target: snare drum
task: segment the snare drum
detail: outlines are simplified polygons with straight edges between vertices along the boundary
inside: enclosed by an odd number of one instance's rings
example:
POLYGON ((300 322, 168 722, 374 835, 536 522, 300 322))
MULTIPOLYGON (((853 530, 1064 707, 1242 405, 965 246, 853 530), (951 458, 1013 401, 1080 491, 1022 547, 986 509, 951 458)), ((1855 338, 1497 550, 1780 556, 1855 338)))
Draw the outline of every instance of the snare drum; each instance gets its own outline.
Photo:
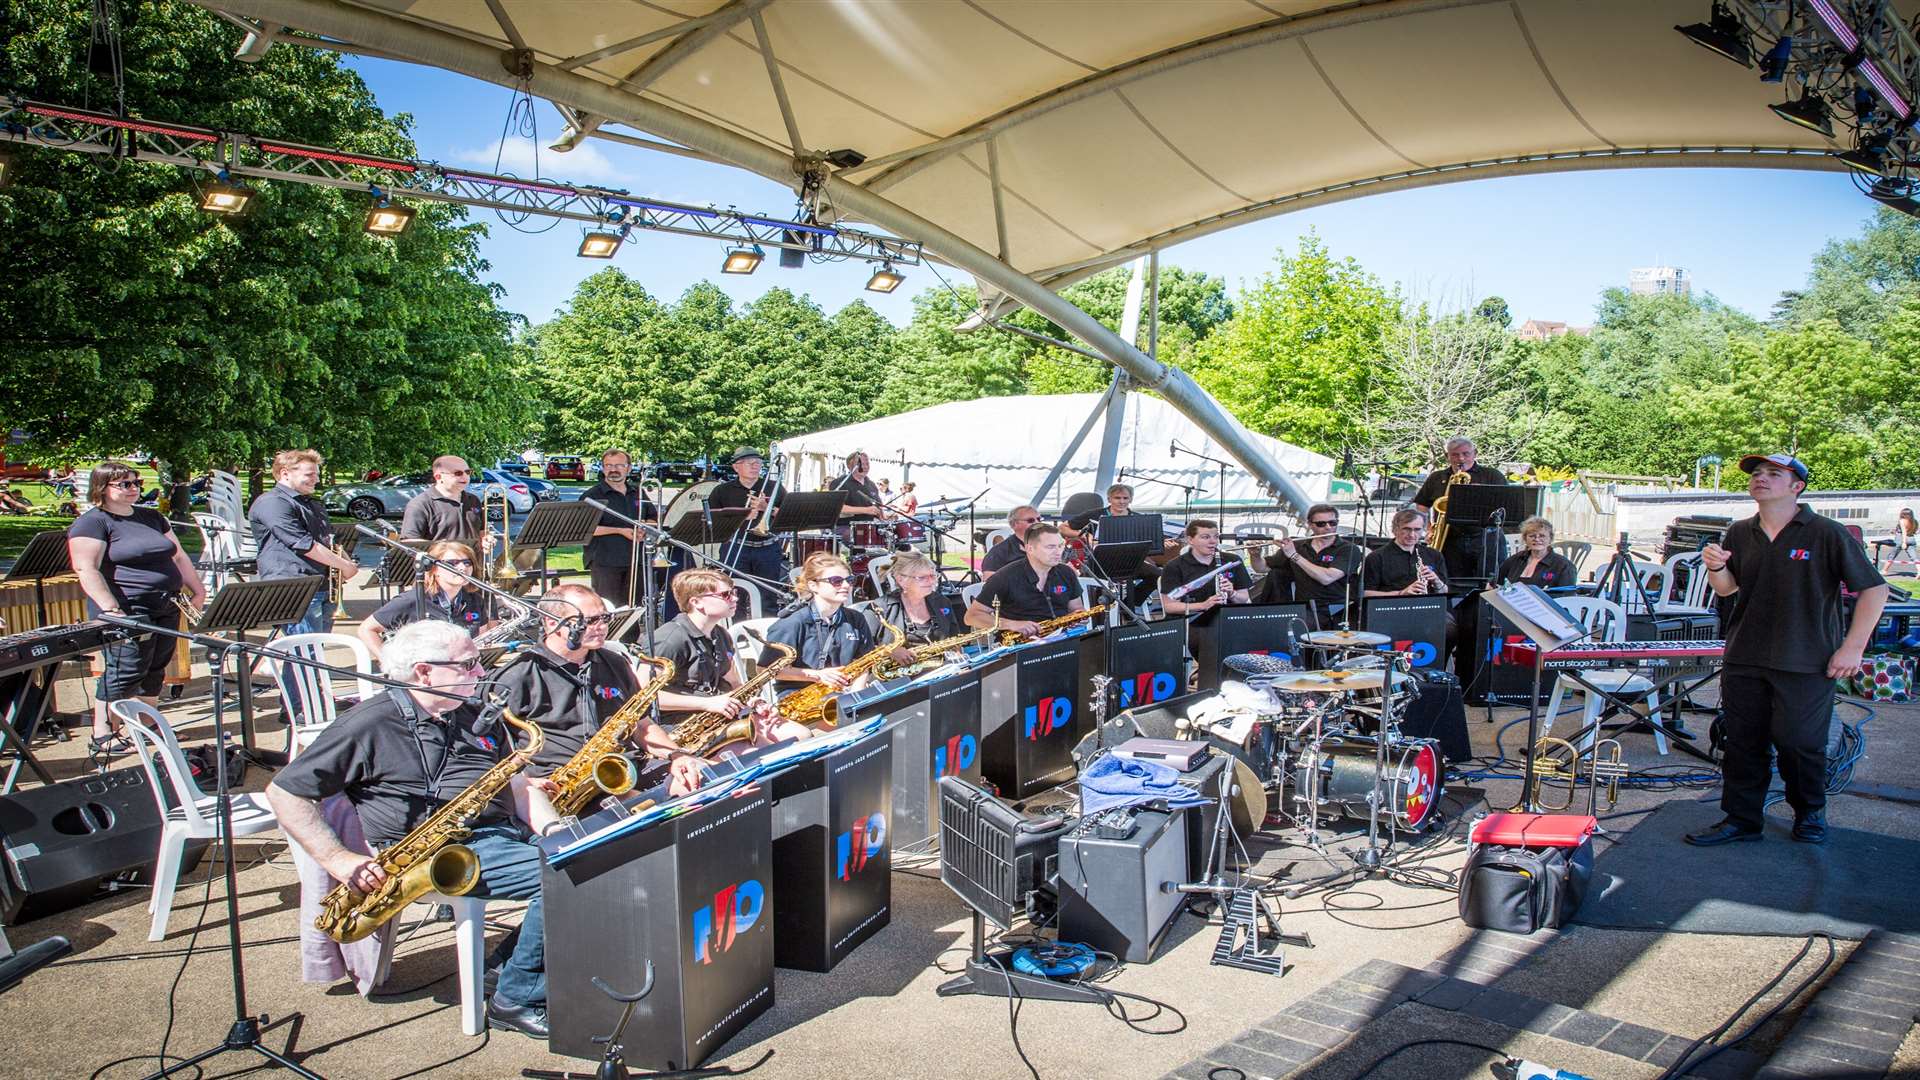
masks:
POLYGON ((794 541, 795 549, 795 565, 802 563, 810 556, 817 553, 834 553, 837 548, 837 538, 830 534, 809 534, 796 536, 794 541))
POLYGON ((850 525, 850 544, 856 548, 890 548, 892 544, 892 525, 885 523, 863 522, 850 525))
MULTIPOLYGON (((1295 798, 1304 798, 1309 786, 1307 770, 1318 770, 1319 804, 1348 819, 1367 819, 1375 791, 1376 743, 1371 737, 1352 737, 1326 741, 1319 752, 1301 755, 1294 771, 1295 798)), ((1396 827, 1419 831, 1437 820, 1435 812, 1444 789, 1439 743, 1424 739, 1389 740, 1380 800, 1396 827)))
POLYGON ((927 537, 927 528, 925 524, 910 518, 893 523, 895 546, 901 549, 909 548, 918 543, 924 542, 927 537))

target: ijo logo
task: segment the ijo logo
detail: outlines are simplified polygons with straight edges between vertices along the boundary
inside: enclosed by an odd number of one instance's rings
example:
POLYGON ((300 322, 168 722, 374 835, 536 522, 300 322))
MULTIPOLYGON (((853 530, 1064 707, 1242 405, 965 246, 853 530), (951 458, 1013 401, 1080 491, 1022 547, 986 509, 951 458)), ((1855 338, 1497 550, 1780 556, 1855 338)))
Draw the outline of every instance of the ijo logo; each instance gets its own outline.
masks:
POLYGON ((840 881, 849 881, 867 865, 868 861, 879 855, 884 850, 886 839, 886 821, 882 814, 876 812, 854 820, 849 831, 838 834, 836 841, 836 856, 837 876, 840 881))
POLYGON ((978 740, 973 734, 961 734, 949 738, 944 746, 936 746, 933 755, 933 774, 935 778, 950 775, 956 776, 973 765, 978 755, 978 740))
POLYGON ((1177 683, 1174 674, 1166 672, 1143 672, 1119 682, 1119 707, 1123 709, 1138 705, 1145 705, 1169 699, 1177 695, 1177 683))
POLYGON ((1055 731, 1067 728, 1073 711, 1073 702, 1069 697, 1047 697, 1025 710, 1025 735, 1030 740, 1036 740, 1050 735, 1055 731))
MULTIPOLYGON (((1392 641, 1391 650, 1399 652, 1411 652, 1413 667, 1424 667, 1432 665, 1437 658, 1437 648, 1430 642, 1416 642, 1409 639, 1392 641)), ((1380 651, 1389 651, 1387 647, 1381 647, 1380 651)))
POLYGON ((1486 652, 1481 661, 1499 665, 1512 665, 1518 663, 1508 651, 1509 647, 1527 642, 1527 638, 1521 634, 1513 634, 1488 639, 1486 652))
POLYGON ((693 942, 696 963, 710 964, 715 955, 729 950, 738 938, 752 928, 762 914, 765 904, 765 888, 759 881, 750 879, 716 892, 711 906, 695 910, 692 915, 693 942))

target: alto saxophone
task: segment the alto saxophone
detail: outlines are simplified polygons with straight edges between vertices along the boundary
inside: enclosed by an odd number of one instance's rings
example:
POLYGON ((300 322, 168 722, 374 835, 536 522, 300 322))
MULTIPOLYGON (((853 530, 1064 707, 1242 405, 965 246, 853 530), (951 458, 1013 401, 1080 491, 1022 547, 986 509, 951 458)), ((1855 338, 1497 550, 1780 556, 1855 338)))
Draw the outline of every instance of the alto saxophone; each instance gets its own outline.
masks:
MULTIPOLYGON (((750 716, 733 717, 720 710, 710 710, 695 714, 677 723, 671 731, 671 739, 682 749, 694 755, 704 757, 722 744, 751 738, 752 721, 750 716)), ((781 654, 773 663, 762 665, 754 676, 728 695, 730 700, 746 703, 774 678, 779 670, 789 664, 796 654, 796 650, 783 644, 768 643, 768 647, 781 654)))
POLYGON ((962 652, 971 645, 989 643, 998 630, 1000 603, 997 599, 993 605, 994 623, 989 627, 912 647, 908 650, 913 658, 907 665, 899 665, 893 661, 890 652, 876 671, 877 678, 885 680, 913 673, 920 665, 942 658, 951 653, 962 652))
MULTIPOLYGON (((822 683, 812 683, 803 687, 780 702, 779 711, 783 719, 809 726, 819 726, 829 729, 836 727, 839 719, 837 697, 842 691, 822 683)), ((873 649, 840 669, 850 682, 889 659, 893 651, 902 647, 905 639, 902 629, 881 619, 889 640, 873 649)))
MULTIPOLYGON (((1429 532, 1428 545, 1437 551, 1443 549, 1448 535, 1448 526, 1445 518, 1450 502, 1450 495, 1444 493, 1433 502, 1432 509, 1433 525, 1429 532)), ((1451 486, 1472 481, 1471 474, 1465 471, 1455 471, 1449 476, 1446 487, 1450 493, 1451 486)))
POLYGON ((373 858, 387 877, 373 892, 364 894, 341 882, 324 897, 314 927, 339 943, 350 943, 367 937, 422 895, 433 891, 449 896, 465 895, 478 883, 480 867, 476 854, 460 842, 472 835, 467 823, 478 816, 539 751, 545 739, 539 727, 504 710, 502 720, 525 733, 527 744, 499 762, 395 844, 377 853, 373 858))
POLYGON ((570 760, 553 773, 549 780, 557 789, 548 799, 559 816, 576 816, 597 797, 622 795, 633 789, 639 778, 638 766, 621 749, 645 720, 656 697, 672 679, 676 669, 672 661, 642 656, 660 672, 631 698, 588 739, 570 760))
MULTIPOLYGON (((1048 620, 1038 622, 1031 639, 1043 638, 1055 632, 1091 618, 1105 611, 1107 605, 1100 604, 1048 620)), ((1016 631, 1001 631, 1000 641, 1001 645, 1013 645, 1029 639, 1029 636, 1016 631)))

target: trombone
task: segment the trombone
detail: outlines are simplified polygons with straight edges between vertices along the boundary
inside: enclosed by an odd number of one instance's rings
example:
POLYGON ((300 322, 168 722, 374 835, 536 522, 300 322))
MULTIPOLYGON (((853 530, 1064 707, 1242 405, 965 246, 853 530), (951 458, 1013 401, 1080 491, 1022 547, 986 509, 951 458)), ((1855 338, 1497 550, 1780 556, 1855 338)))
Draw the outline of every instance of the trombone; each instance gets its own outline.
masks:
POLYGON ((1608 810, 1617 805, 1620 783, 1628 774, 1619 742, 1613 739, 1598 740, 1587 758, 1585 771, 1581 769, 1583 755, 1572 743, 1558 738, 1544 737, 1535 744, 1534 753, 1537 760, 1534 783, 1530 801, 1548 813, 1565 812, 1573 802, 1584 772, 1588 790, 1586 813, 1594 816, 1603 789, 1608 810), (1565 792, 1558 802, 1549 802, 1545 796, 1549 781, 1557 786, 1553 790, 1565 792))
POLYGON ((496 510, 499 523, 499 540, 494 546, 494 558, 489 561, 487 568, 487 579, 497 582, 513 582, 521 576, 514 564, 510 541, 511 531, 511 506, 506 492, 495 487, 489 490, 482 504, 484 534, 493 535, 496 510))

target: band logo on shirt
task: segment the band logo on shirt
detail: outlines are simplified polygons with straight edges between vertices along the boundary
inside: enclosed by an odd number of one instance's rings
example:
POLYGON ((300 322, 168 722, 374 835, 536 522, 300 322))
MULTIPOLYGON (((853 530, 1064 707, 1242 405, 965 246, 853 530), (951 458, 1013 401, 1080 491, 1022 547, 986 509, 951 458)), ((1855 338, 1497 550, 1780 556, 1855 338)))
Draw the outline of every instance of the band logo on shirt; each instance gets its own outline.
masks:
POLYGON ((1799 548, 1788 550, 1788 559, 1796 561, 1809 561, 1811 558, 1811 549, 1799 548))
POLYGON ((592 691, 595 696, 607 701, 620 700, 624 695, 620 688, 612 686, 595 686, 592 691))
POLYGON ((1066 593, 1067 589, 1064 584, 1057 584, 1052 586, 1050 591, 1057 595, 1061 595, 1066 593))

